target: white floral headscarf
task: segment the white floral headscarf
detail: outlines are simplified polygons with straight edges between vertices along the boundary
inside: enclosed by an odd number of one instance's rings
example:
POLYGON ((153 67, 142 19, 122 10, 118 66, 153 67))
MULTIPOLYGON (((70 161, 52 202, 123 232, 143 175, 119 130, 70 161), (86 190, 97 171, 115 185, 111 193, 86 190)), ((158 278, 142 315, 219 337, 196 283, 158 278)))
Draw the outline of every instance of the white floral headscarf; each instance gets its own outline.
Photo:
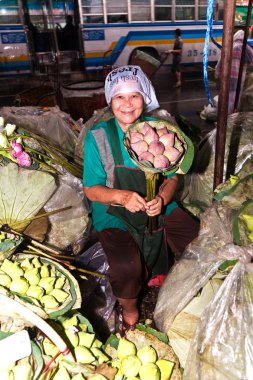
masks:
POLYGON ((146 107, 146 111, 149 112, 160 107, 156 97, 154 89, 150 81, 142 70, 139 66, 132 65, 128 65, 115 69, 108 74, 105 81, 105 96, 108 104, 110 106, 112 98, 116 95, 120 93, 127 93, 136 92, 140 93, 143 97, 146 107))

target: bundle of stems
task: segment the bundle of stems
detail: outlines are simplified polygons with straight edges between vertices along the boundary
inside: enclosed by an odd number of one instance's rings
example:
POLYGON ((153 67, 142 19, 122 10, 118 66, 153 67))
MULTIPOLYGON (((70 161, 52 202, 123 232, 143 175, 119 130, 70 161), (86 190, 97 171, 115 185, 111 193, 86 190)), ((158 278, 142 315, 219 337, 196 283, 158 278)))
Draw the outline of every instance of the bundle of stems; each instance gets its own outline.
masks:
MULTIPOLYGON (((152 200, 155 198, 157 189, 157 183, 159 176, 159 174, 145 171, 146 183, 146 198, 147 202, 152 200)), ((149 230, 149 232, 151 232, 156 229, 157 229, 157 217, 155 216, 153 217, 148 217, 147 224, 147 226, 149 230)))
POLYGON ((67 151, 60 148, 53 144, 45 138, 23 127, 21 129, 26 132, 28 136, 24 135, 18 135, 24 140, 27 138, 32 137, 38 141, 41 147, 46 153, 46 155, 38 151, 26 146, 25 149, 28 152, 36 153, 39 157, 40 156, 44 158, 49 158, 53 163, 61 166, 69 172, 78 178, 82 178, 83 171, 81 159, 78 157, 74 157, 67 151))

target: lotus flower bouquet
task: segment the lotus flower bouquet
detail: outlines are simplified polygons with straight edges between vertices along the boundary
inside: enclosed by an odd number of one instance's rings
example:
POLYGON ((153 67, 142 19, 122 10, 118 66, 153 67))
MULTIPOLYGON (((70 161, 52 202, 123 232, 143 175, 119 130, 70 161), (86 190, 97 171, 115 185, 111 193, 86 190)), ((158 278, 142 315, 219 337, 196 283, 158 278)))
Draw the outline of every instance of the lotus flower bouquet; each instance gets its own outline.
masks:
POLYGON ((25 129, 24 127, 20 128, 14 124, 6 123, 2 116, 0 118, 0 156, 3 156, 8 162, 11 161, 16 163, 22 167, 33 169, 43 168, 44 169, 59 174, 65 170, 76 176, 74 177, 82 178, 82 162, 75 157, 75 162, 71 155, 53 144, 45 138, 39 135, 25 129))
MULTIPOLYGON (((165 175, 172 173, 178 173, 185 174, 190 168, 193 158, 194 152, 193 145, 189 138, 179 129, 177 125, 172 124, 164 120, 152 120, 154 121, 137 122, 128 128, 124 138, 124 143, 132 160, 137 164, 140 169, 144 171, 146 179, 146 198, 148 202, 155 197, 157 190, 157 182, 160 174, 165 175)), ((149 218, 148 223, 150 231, 156 227, 156 223, 154 218, 149 218)))

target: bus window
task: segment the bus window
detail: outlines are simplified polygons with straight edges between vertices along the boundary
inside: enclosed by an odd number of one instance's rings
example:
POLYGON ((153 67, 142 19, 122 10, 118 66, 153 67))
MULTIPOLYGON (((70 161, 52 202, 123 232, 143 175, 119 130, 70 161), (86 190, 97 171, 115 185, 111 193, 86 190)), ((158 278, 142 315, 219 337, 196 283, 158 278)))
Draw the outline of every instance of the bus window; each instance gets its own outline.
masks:
POLYGON ((171 4, 172 6, 172 0, 155 0, 155 20, 158 21, 170 21, 172 17, 172 13, 171 8, 172 10, 171 4))
POLYGON ((195 20, 195 0, 176 0, 175 16, 176 20, 195 20))
POLYGON ((131 20, 134 21, 151 21, 151 11, 150 0, 131 0, 131 20))
POLYGON ((82 7, 83 23, 104 23, 103 0, 82 0, 81 3, 82 3, 82 7))
POLYGON ((6 24, 20 24, 20 16, 19 16, 17 0, 2 0, 0 6, 1 4, 0 13, 0 23, 1 25, 6 24))
POLYGON ((204 20, 206 19, 207 5, 207 1, 205 0, 199 0, 198 11, 198 20, 204 20))
POLYGON ((121 0, 120 2, 116 1, 111 2, 107 2, 107 21, 108 23, 127 22, 128 20, 128 18, 127 0, 121 0))

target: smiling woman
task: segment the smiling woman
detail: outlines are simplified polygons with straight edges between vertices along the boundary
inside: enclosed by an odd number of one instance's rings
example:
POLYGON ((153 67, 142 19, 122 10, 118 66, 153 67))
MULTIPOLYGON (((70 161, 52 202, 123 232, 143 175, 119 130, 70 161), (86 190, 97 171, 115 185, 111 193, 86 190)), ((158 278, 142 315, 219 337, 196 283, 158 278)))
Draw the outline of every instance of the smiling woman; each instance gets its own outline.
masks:
POLYGON ((92 204, 92 216, 93 224, 108 260, 112 290, 122 309, 121 315, 122 323, 120 329, 122 336, 127 329, 133 329, 139 317, 138 306, 139 297, 143 284, 151 277, 160 274, 166 274, 174 259, 168 255, 167 248, 168 243, 174 256, 178 258, 182 253, 186 245, 198 235, 199 224, 181 209, 174 200, 174 196, 178 181, 177 175, 169 173, 158 180, 159 188, 152 199, 147 199, 146 179, 144 173, 131 158, 123 142, 126 132, 132 124, 138 121, 149 121, 157 119, 143 115, 159 107, 153 86, 140 67, 128 65, 114 70, 107 77, 105 83, 105 94, 108 105, 111 106, 114 115, 112 119, 96 124, 86 135, 84 147, 84 174, 83 181, 85 194, 92 204), (158 217, 158 228, 150 233, 147 227, 147 222, 150 217, 158 217))

